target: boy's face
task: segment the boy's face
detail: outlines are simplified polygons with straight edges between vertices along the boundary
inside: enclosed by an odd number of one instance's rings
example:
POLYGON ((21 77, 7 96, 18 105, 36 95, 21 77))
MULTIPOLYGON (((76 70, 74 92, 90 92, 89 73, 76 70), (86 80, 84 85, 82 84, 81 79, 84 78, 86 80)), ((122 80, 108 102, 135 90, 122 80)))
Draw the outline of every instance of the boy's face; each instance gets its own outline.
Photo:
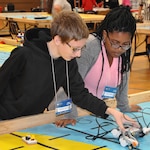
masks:
POLYGON ((82 39, 78 41, 72 40, 71 41, 67 43, 68 42, 64 43, 60 43, 59 48, 58 46, 58 51, 60 56, 67 61, 71 61, 69 60, 73 59, 77 57, 80 57, 81 56, 81 52, 82 50, 85 46, 86 40, 88 39, 82 39))

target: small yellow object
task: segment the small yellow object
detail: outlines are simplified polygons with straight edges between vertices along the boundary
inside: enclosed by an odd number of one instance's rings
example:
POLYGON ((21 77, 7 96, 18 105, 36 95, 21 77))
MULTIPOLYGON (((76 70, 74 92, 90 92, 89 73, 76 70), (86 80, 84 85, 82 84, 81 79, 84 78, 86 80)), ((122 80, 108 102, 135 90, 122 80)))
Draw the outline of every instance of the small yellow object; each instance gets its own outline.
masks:
POLYGON ((27 135, 24 137, 22 137, 22 139, 25 143, 30 144, 37 144, 37 140, 36 140, 34 135, 27 135))

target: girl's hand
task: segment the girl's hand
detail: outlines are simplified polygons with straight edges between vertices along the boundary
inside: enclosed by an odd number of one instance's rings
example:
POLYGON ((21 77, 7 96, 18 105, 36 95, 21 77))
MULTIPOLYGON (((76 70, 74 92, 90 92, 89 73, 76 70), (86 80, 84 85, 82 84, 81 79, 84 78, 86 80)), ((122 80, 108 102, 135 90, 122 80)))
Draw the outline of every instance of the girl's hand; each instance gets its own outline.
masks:
POLYGON ((111 108, 107 108, 106 113, 113 116, 121 131, 124 132, 125 132, 125 129, 123 124, 125 124, 123 123, 129 124, 135 127, 140 128, 140 126, 137 121, 133 119, 119 111, 115 109, 111 108))

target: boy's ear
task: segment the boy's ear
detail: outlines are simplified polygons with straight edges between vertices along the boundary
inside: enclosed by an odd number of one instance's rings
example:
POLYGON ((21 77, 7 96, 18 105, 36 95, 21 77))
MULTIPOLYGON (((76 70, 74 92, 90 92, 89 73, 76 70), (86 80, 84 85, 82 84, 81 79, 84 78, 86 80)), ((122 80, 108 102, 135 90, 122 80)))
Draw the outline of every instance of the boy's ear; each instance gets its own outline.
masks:
POLYGON ((54 41, 56 45, 59 45, 61 43, 61 39, 57 34, 54 38, 54 41))

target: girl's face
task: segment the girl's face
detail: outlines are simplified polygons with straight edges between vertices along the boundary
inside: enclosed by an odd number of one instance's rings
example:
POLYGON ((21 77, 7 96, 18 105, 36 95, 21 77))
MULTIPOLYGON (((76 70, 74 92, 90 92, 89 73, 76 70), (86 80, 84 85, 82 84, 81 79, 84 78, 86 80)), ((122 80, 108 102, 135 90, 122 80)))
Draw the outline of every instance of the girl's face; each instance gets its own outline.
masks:
POLYGON ((128 32, 119 32, 115 31, 113 32, 109 32, 103 31, 104 44, 105 44, 106 51, 108 56, 114 58, 114 57, 118 57, 123 53, 128 50, 131 46, 131 34, 128 32))

